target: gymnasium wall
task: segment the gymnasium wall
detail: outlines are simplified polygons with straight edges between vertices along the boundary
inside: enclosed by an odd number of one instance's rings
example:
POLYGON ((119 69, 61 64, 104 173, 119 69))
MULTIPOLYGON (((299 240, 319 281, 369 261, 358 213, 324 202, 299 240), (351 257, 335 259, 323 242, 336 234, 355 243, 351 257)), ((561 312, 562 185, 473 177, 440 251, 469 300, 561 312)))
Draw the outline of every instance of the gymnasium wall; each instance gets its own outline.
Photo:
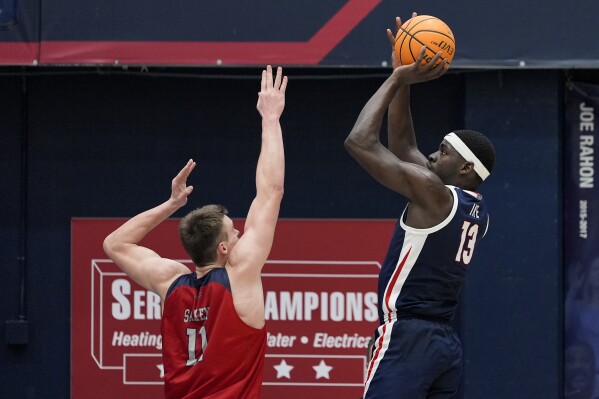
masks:
MULTIPOLYGON (((30 325, 27 346, 0 345, 0 398, 67 398, 70 390, 70 222, 72 217, 128 217, 164 201, 170 193, 170 179, 191 156, 199 162, 191 182, 196 187, 188 207, 173 216, 182 216, 190 207, 208 202, 226 203, 233 217, 244 217, 254 193, 254 173, 260 141, 260 118, 255 108, 259 69, 127 69, 61 68, 6 69, 0 77, 0 110, 2 117, 0 140, 0 268, 0 321, 13 320, 24 312, 30 325), (21 200, 26 200, 24 247, 26 277, 24 307, 20 307, 21 200), (22 155, 26 172, 21 175, 22 155)), ((560 399, 562 375, 561 114, 563 75, 558 70, 508 70, 500 71, 451 71, 439 80, 414 86, 412 110, 423 153, 432 153, 445 133, 463 126, 485 132, 495 143, 498 159, 496 170, 480 189, 492 209, 489 235, 480 243, 475 262, 469 270, 461 310, 456 321, 461 333, 465 357, 461 399, 560 399)), ((344 152, 343 143, 361 108, 389 72, 383 69, 291 69, 286 108, 282 121, 287 159, 286 189, 281 218, 397 218, 405 201, 376 183, 344 152)))
POLYGON ((394 25, 394 16, 400 16, 405 21, 415 11, 422 15, 435 15, 449 24, 456 38, 456 55, 453 66, 457 68, 586 68, 599 66, 599 47, 595 44, 599 31, 595 18, 599 13, 599 4, 591 0, 546 0, 541 3, 510 0, 487 2, 429 0, 425 2, 414 0, 397 1, 369 0, 312 0, 277 2, 270 0, 245 1, 241 0, 186 2, 165 2, 158 0, 103 1, 100 6, 95 0, 3 0, 0 4, 0 64, 25 65, 101 64, 116 65, 261 65, 267 63, 279 63, 287 65, 358 66, 378 67, 387 60, 388 46, 385 29, 394 25))

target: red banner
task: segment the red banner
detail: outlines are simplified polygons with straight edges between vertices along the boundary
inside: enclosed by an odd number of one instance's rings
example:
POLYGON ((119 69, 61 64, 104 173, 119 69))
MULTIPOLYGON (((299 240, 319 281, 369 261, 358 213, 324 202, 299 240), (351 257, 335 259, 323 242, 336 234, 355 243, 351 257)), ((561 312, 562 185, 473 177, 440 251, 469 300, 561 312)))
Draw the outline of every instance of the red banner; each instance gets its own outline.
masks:
MULTIPOLYGON (((366 363, 366 347, 377 323, 377 307, 376 284, 379 270, 394 223, 389 220, 358 221, 354 220, 284 220, 279 222, 271 255, 262 272, 265 295, 265 307, 268 330, 263 392, 263 399, 279 399, 292 393, 294 397, 333 398, 360 397, 366 363)), ((161 308, 159 297, 134 283, 103 253, 102 244, 104 238, 125 220, 93 219, 73 219, 72 227, 72 399, 90 399, 112 397, 144 398, 161 396, 163 387, 160 326, 161 308)), ((150 233, 142 243, 165 257, 177 259, 193 268, 178 239, 177 220, 168 220, 150 233)), ((234 220, 237 229, 242 229, 244 220, 234 220)))

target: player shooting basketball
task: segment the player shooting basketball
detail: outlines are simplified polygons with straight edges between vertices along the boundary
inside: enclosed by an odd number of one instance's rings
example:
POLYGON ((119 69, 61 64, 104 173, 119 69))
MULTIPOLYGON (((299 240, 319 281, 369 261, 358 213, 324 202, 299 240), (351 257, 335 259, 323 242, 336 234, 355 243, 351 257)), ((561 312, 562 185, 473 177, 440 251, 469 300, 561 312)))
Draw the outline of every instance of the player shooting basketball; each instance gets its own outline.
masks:
POLYGON ((225 207, 218 205, 208 205, 190 212, 180 223, 179 230, 182 243, 195 265, 194 272, 178 261, 163 258, 153 251, 138 244, 151 230, 186 204, 193 187, 187 185, 187 179, 196 165, 191 159, 173 180, 171 197, 164 203, 132 218, 105 239, 104 248, 108 256, 131 278, 145 288, 159 295, 163 302, 162 326, 165 393, 166 399, 197 398, 226 399, 256 399, 260 397, 266 341, 264 299, 260 272, 270 252, 283 193, 284 173, 284 152, 281 127, 279 121, 284 108, 287 80, 280 67, 273 82, 272 69, 269 65, 262 75, 257 107, 262 119, 262 145, 256 172, 256 195, 247 214, 243 236, 239 238, 225 207))
MULTIPOLYGON (((393 70, 390 76, 367 102, 345 142, 345 147, 354 159, 380 183, 408 199, 408 204, 397 223, 379 276, 378 299, 380 324, 376 331, 373 355, 367 370, 364 399, 380 399, 449 398, 457 393, 461 371, 462 350, 459 339, 451 324, 457 306, 466 268, 470 265, 477 241, 487 232, 489 217, 485 200, 475 190, 489 175, 495 165, 495 153, 492 144, 483 134, 469 130, 460 130, 446 134, 437 151, 426 157, 418 150, 410 110, 410 85, 438 78, 446 72, 447 60, 440 61, 440 51, 427 63, 421 65, 425 52, 424 46, 417 61, 409 65, 400 65, 396 53, 392 54, 393 70), (388 149, 379 141, 379 130, 388 109, 388 149)), ((388 30, 389 41, 394 48, 394 35, 388 30)), ((402 22, 397 18, 397 29, 402 22)))

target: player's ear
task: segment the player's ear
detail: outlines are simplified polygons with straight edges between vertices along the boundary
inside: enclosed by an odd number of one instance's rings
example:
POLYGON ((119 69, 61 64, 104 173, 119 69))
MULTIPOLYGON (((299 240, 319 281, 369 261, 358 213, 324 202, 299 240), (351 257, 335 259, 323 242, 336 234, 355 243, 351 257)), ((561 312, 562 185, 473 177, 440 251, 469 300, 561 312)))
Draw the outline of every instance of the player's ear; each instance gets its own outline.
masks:
POLYGON ((221 254, 226 255, 228 252, 227 244, 224 242, 220 242, 217 247, 217 251, 221 254))
POLYGON ((460 170, 460 174, 466 175, 467 174, 473 172, 471 173, 475 173, 474 168, 474 166, 472 162, 466 162, 464 163, 463 163, 461 168, 460 170))

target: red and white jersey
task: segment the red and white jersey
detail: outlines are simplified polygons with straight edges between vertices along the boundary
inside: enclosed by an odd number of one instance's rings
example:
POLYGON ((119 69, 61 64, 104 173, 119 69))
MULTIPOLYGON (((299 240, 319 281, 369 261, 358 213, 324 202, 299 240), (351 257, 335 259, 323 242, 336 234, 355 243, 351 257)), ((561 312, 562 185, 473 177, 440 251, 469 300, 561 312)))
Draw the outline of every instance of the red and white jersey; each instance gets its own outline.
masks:
POLYGON ((165 399, 194 399, 198 398, 221 399, 259 399, 261 390, 266 342, 266 327, 258 329, 249 326, 240 319, 234 307, 228 275, 225 268, 217 268, 198 279, 195 272, 180 277, 173 282, 166 296, 161 327, 163 342, 163 356, 165 380, 165 399))

